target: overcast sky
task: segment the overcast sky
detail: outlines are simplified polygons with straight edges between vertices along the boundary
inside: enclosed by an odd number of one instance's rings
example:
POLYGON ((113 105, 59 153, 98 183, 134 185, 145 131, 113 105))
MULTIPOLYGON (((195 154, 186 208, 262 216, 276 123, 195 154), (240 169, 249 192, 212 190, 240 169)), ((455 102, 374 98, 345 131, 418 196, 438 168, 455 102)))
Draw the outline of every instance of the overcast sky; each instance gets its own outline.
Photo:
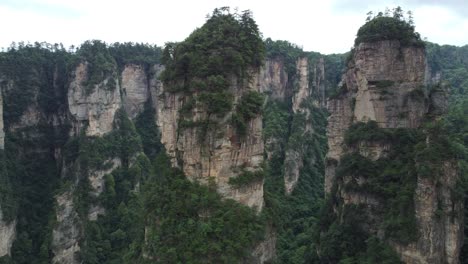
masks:
POLYGON ((461 46, 468 43, 468 5, 465 0, 400 0, 378 1, 382 4, 375 4, 376 0, 284 0, 280 1, 270 0, 189 0, 185 1, 177 0, 71 0, 0 0, 0 47, 8 47, 12 41, 44 41, 52 43, 62 43, 66 46, 79 44, 88 39, 99 39, 108 42, 141 42, 162 45, 169 41, 180 41, 187 37, 194 29, 203 25, 207 14, 211 13, 214 8, 224 6, 236 7, 241 11, 247 9, 251 10, 265 38, 288 40, 303 47, 307 51, 317 51, 323 53, 343 53, 351 48, 358 28, 364 23, 368 11, 382 11, 387 7, 391 8, 399 5, 405 10, 413 10, 416 30, 431 42, 461 46))

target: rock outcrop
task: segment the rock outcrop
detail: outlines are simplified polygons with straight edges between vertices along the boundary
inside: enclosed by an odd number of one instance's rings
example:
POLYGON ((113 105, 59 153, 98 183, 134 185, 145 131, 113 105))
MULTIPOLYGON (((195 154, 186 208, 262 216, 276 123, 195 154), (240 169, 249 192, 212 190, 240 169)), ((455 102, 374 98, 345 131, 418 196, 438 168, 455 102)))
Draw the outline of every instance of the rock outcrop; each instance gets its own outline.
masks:
POLYGON ((310 97, 309 80, 309 66, 308 59, 304 57, 299 58, 296 64, 297 76, 297 88, 295 87, 298 90, 293 94, 292 101, 292 109, 295 114, 299 112, 304 111, 302 105, 301 105, 306 99, 310 97))
POLYGON ((382 128, 394 128, 398 127, 415 128, 421 124, 422 118, 427 111, 427 105, 424 100, 425 60, 424 49, 400 47, 399 41, 384 41, 376 43, 361 43, 357 49, 354 58, 355 65, 348 69, 345 81, 349 91, 355 91, 354 121, 360 121, 375 120, 382 128))
MULTIPOLYGON (((181 168, 189 179, 206 184, 213 182, 216 186, 218 192, 226 198, 231 198, 248 206, 255 208, 260 212, 263 206, 263 180, 253 182, 238 189, 229 183, 229 179, 238 175, 240 168, 250 171, 259 170, 263 157, 262 122, 262 117, 258 116, 248 121, 246 136, 241 140, 235 129, 230 123, 231 111, 223 118, 215 120, 217 128, 212 130, 204 131, 199 127, 189 127, 183 128, 179 127, 180 110, 194 95, 187 96, 181 93, 173 93, 160 90, 158 98, 157 122, 161 132, 161 140, 165 147, 168 154, 171 158, 173 166, 181 168)), ((234 96, 235 104, 239 101, 242 95, 248 91, 258 91, 258 85, 245 81, 239 81, 233 77, 229 90, 234 96)), ((207 116, 206 112, 202 109, 195 107, 192 111, 193 115, 192 122, 204 120, 207 116)), ((258 79, 254 76, 253 80, 258 79)))
POLYGON ((16 220, 8 222, 3 220, 3 214, 0 205, 0 257, 7 255, 10 255, 10 251, 16 235, 16 220))
POLYGON ((276 258, 276 251, 277 235, 272 227, 268 226, 266 232, 266 236, 264 240, 256 247, 252 254, 252 258, 251 263, 264 263, 276 258))
MULTIPOLYGON (((418 236, 415 241, 407 244, 385 239, 380 225, 383 220, 373 208, 383 207, 382 200, 372 195, 342 187, 352 179, 346 176, 340 181, 336 181, 336 170, 342 157, 354 151, 367 158, 374 161, 386 156, 392 146, 391 142, 373 141, 363 141, 351 148, 344 143, 344 134, 353 123, 375 121, 380 129, 402 128, 407 129, 420 129, 425 118, 429 113, 433 116, 442 113, 445 106, 444 96, 431 94, 425 89, 426 79, 426 63, 424 47, 401 47, 399 41, 379 41, 371 43, 362 43, 356 47, 353 57, 343 78, 342 89, 337 96, 329 100, 328 107, 330 114, 328 126, 328 137, 329 151, 327 155, 325 186, 326 192, 342 200, 344 204, 363 205, 371 216, 370 223, 361 223, 369 233, 376 235, 391 245, 405 263, 459 263, 458 258, 462 242, 462 202, 454 200, 451 195, 458 179, 456 166, 449 160, 445 161, 440 174, 433 179, 417 174, 417 185, 413 198, 418 236)), ((359 187, 367 182, 366 177, 355 177, 359 187)))
MULTIPOLYGON (((118 109, 125 109, 129 117, 133 119, 143 112, 145 104, 150 100, 149 86, 151 81, 143 67, 133 64, 126 65, 121 74, 122 85, 116 80, 111 81, 112 76, 105 77, 103 81, 90 87, 86 85, 88 81, 88 63, 84 62, 78 65, 72 74, 67 96, 69 113, 71 117, 73 129, 69 136, 76 137, 80 136, 81 131, 85 130, 86 136, 95 137, 103 137, 114 130, 114 123, 118 109)), ((87 219, 81 219, 77 212, 73 201, 73 197, 76 187, 80 179, 74 179, 77 177, 72 170, 79 166, 72 161, 72 164, 64 164, 72 168, 63 168, 61 177, 70 179, 74 182, 69 189, 55 197, 57 205, 56 210, 57 223, 53 230, 52 246, 54 254, 53 263, 64 263, 69 264, 80 263, 77 257, 80 250, 79 242, 83 237, 82 223, 87 220, 96 221, 99 215, 105 214, 105 208, 98 203, 90 204, 87 219)), ((104 162, 104 169, 97 169, 89 170, 87 176, 91 187, 90 196, 97 198, 104 191, 105 181, 105 175, 110 173, 123 164, 119 158, 113 158, 104 162)))
MULTIPOLYGON (((306 105, 307 101, 310 101, 311 97, 311 91, 309 85, 309 67, 308 58, 303 57, 298 59, 296 65, 296 83, 292 98, 292 111, 294 115, 304 115, 304 123, 301 130, 302 136, 306 135, 312 131, 311 120, 311 114, 309 109, 306 105)), ((303 147, 292 146, 290 145, 286 151, 284 166, 285 170, 284 183, 285 181, 285 190, 287 194, 291 194, 299 179, 300 172, 303 166, 303 147)))
POLYGON ((0 149, 4 150, 4 141, 5 135, 4 130, 3 113, 3 99, 2 92, 0 89, 0 149))
POLYGON ((148 78, 147 74, 144 69, 141 65, 129 64, 124 69, 121 74, 122 84, 121 86, 124 100, 123 104, 129 118, 133 119, 137 117, 144 109, 145 104, 148 100, 149 96, 148 78))
POLYGON ((429 110, 424 91, 426 63, 424 49, 416 48, 400 47, 399 41, 383 41, 372 43, 361 43, 356 49, 352 61, 343 77, 341 94, 329 100, 327 108, 331 114, 328 121, 328 134, 329 150, 327 154, 327 161, 329 165, 326 173, 325 187, 328 192, 333 182, 334 169, 336 163, 344 153, 344 132, 355 122, 375 121, 383 128, 417 128, 422 123, 423 117, 429 110))
MULTIPOLYGON (((104 191, 105 185, 105 175, 112 173, 116 169, 121 166, 122 162, 119 158, 113 158, 113 159, 105 161, 104 165, 108 165, 106 169, 102 169, 96 170, 91 171, 88 177, 91 188, 91 193, 89 194, 93 197, 98 198, 100 194, 104 191)), ((88 219, 91 221, 96 221, 99 215, 105 215, 105 208, 98 204, 94 204, 90 206, 88 213, 88 219)))
POLYGON ((325 62, 323 57, 320 57, 317 62, 313 65, 313 75, 311 78, 312 87, 311 88, 315 98, 320 107, 326 107, 326 87, 325 62))
POLYGON ((258 76, 259 91, 268 94, 269 98, 276 99, 283 101, 290 93, 288 83, 290 80, 285 68, 284 61, 280 59, 276 58, 277 59, 270 59, 266 60, 264 65, 261 69, 260 73, 258 76))
POLYGON ((86 136, 101 136, 112 131, 114 118, 117 111, 122 105, 120 89, 118 82, 110 83, 112 77, 108 77, 98 84, 87 84, 89 76, 88 69, 88 64, 85 62, 79 64, 74 72, 68 91, 68 105, 71 116, 75 119, 74 135, 79 135, 81 129, 86 127, 86 136))
POLYGON ((72 264, 80 263, 77 256, 80 250, 79 242, 82 237, 82 230, 80 224, 82 220, 79 217, 74 206, 73 199, 73 191, 71 190, 63 193, 55 197, 57 203, 56 214, 57 223, 52 233, 52 250, 54 254, 52 261, 52 263, 57 264, 61 263, 72 264))
POLYGON ((452 162, 445 162, 443 165, 442 174, 438 175, 440 178, 438 182, 431 178, 418 177, 414 200, 417 223, 420 236, 416 241, 408 245, 392 244, 405 263, 446 263, 453 264, 460 263, 459 255, 463 242, 463 203, 460 201, 454 201, 453 195, 453 191, 456 187, 458 175, 457 165, 452 162))

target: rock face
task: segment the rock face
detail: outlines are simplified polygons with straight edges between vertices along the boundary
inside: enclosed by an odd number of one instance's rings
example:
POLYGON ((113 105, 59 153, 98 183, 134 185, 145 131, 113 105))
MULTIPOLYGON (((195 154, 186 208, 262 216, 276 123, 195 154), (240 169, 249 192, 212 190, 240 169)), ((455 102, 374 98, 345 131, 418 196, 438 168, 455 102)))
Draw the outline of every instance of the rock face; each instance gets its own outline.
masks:
POLYGON ((125 67, 121 74, 122 78, 122 89, 124 101, 124 107, 129 117, 133 119, 140 113, 144 110, 144 105, 147 101, 149 96, 148 78, 146 73, 143 67, 139 65, 131 64, 125 67))
POLYGON ((68 104, 70 113, 75 120, 75 134, 79 134, 80 129, 86 126, 86 136, 101 136, 109 132, 113 129, 113 123, 115 114, 122 104, 120 90, 118 83, 114 81, 115 85, 108 85, 111 77, 106 78, 104 81, 91 87, 85 85, 88 80, 88 63, 80 63, 74 72, 73 77, 68 92, 68 104))
MULTIPOLYGON (((165 67, 156 64, 150 71, 139 65, 130 64, 123 67, 122 72, 117 72, 117 66, 98 82, 91 85, 90 78, 93 74, 93 66, 87 62, 79 63, 75 69, 60 78, 50 72, 35 75, 46 76, 48 80, 43 86, 52 89, 43 91, 41 87, 31 86, 33 90, 31 100, 17 120, 7 123, 6 133, 23 131, 42 125, 47 125, 47 133, 53 131, 55 135, 45 134, 45 138, 51 141, 43 144, 58 168, 53 177, 60 177, 66 183, 60 193, 54 196, 56 221, 52 227, 51 249, 53 254, 52 263, 62 263, 69 264, 80 263, 80 244, 83 240, 85 221, 95 221, 106 212, 99 202, 90 202, 88 212, 78 214, 76 201, 79 184, 86 179, 90 184, 90 194, 94 199, 103 192, 105 184, 105 176, 123 164, 122 160, 115 158, 110 158, 105 161, 105 169, 88 169, 85 174, 81 174, 79 159, 69 160, 65 157, 67 140, 83 136, 97 138, 106 136, 114 130, 114 121, 119 110, 123 108, 131 119, 135 119, 150 104, 156 109, 156 117, 162 137, 162 141, 175 166, 182 168, 189 178, 204 183, 215 183, 218 192, 227 198, 231 198, 260 212, 264 205, 263 180, 255 180, 241 187, 235 187, 229 184, 229 179, 238 176, 241 170, 254 171, 261 170, 265 150, 263 135, 263 117, 258 115, 248 121, 246 135, 241 139, 236 130, 231 124, 231 117, 242 96, 251 91, 257 91, 265 94, 270 99, 290 103, 294 115, 305 116, 304 129, 301 133, 309 133, 313 131, 309 121, 311 113, 303 104, 311 97, 311 69, 307 58, 300 58, 296 64, 296 74, 288 77, 285 64, 282 59, 271 59, 266 61, 264 66, 253 72, 251 80, 231 79, 229 91, 234 95, 234 107, 225 117, 216 119, 220 126, 201 135, 201 129, 193 127, 181 129, 179 125, 180 109, 192 98, 183 94, 166 92, 157 77, 165 67), (39 95, 48 92, 59 102, 46 113, 44 105, 40 104, 39 95), (59 86, 57 79, 63 79, 59 86)), ((290 194, 298 182, 303 156, 302 150, 291 147, 286 154, 287 165, 285 181, 286 191, 290 194)), ((266 233, 266 239, 252 250, 255 261, 262 263, 275 257, 276 231, 270 226, 266 233)), ((15 221, 8 223, 2 220, 0 210, 0 255, 8 254, 15 237, 15 221)), ((314 87, 322 87, 323 65, 318 64, 314 66, 314 87)), ((2 95, 0 92, 0 149, 3 148, 3 108, 2 95)), ((193 114, 194 121, 206 118, 206 113, 203 109, 195 107, 193 114)), ((39 142, 43 134, 37 133, 35 140, 39 142)), ((44 149, 37 153, 47 153, 44 149)), ((17 89, 13 84, 10 89, 17 89)))
MULTIPOLYGON (((243 188, 233 188, 228 184, 229 178, 237 176, 235 169, 242 166, 251 171, 259 169, 263 158, 264 147, 262 133, 262 116, 257 117, 249 121, 247 135, 244 140, 239 141, 234 129, 228 122, 230 114, 220 121, 222 125, 215 131, 206 135, 205 141, 200 142, 200 128, 179 129, 180 109, 189 101, 191 97, 176 93, 165 92, 161 84, 157 84, 157 93, 153 97, 158 99, 157 104, 157 121, 161 131, 162 141, 169 155, 172 159, 173 166, 180 166, 189 178, 207 184, 210 178, 216 183, 217 189, 224 197, 232 198, 251 207, 255 207, 260 211, 263 205, 263 182, 255 182, 243 188)), ((233 79, 229 90, 235 95, 234 101, 238 102, 241 96, 247 91, 252 90, 265 93, 270 99, 283 101, 290 97, 294 114, 303 114, 307 120, 303 133, 308 133, 312 131, 310 123, 310 110, 301 104, 311 98, 308 58, 298 58, 296 65, 295 88, 293 89, 290 77, 286 74, 284 62, 279 59, 266 60, 265 64, 252 79, 252 83, 240 83, 233 79)), ((302 167, 302 151, 290 148, 286 154, 285 185, 287 193, 291 193, 298 180, 300 171, 302 167)), ((207 116, 202 109, 194 109, 192 121, 201 120, 207 116)), ((323 76, 316 78, 319 86, 323 87, 320 81, 323 76)), ((324 67, 319 65, 318 70, 323 73, 324 67)))
POLYGON ((428 110, 428 105, 424 97, 425 72, 426 68, 424 49, 400 47, 399 41, 382 41, 373 43, 362 43, 357 47, 352 61, 343 77, 342 92, 338 97, 329 100, 327 107, 331 114, 328 121, 328 133, 329 151, 326 157, 331 166, 327 166, 325 185, 326 190, 330 190, 334 173, 334 161, 338 161, 344 153, 343 147, 344 133, 353 122, 366 122, 371 120, 375 121, 383 128, 417 128, 420 124, 428 110))
POLYGON ((296 64, 296 68, 298 77, 297 76, 298 83, 297 92, 293 94, 292 103, 292 109, 294 113, 299 113, 302 109, 301 105, 304 100, 310 97, 309 80, 309 70, 308 59, 303 57, 304 58, 299 58, 296 64))
MULTIPOLYGON (((310 110, 304 105, 311 97, 311 91, 309 87, 309 66, 308 59, 304 57, 297 59, 296 66, 296 75, 297 85, 292 97, 292 110, 294 115, 304 115, 304 126, 302 131, 302 135, 306 135, 312 131, 312 127, 310 121, 310 110)), ((285 174, 284 178, 285 184, 285 190, 287 194, 291 194, 299 179, 299 175, 303 165, 303 147, 299 148, 290 146, 286 151, 285 160, 285 174)))
MULTIPOLYGON (((90 196, 97 198, 104 191, 105 185, 105 175, 112 173, 116 169, 123 164, 119 158, 114 158, 103 163, 110 167, 106 169, 98 170, 91 171, 88 177, 91 187, 91 191, 90 196)), ((96 221, 99 215, 105 215, 105 209, 99 204, 95 204, 90 206, 88 214, 88 219, 91 221, 96 221)))
POLYGON ((325 107, 326 105, 326 98, 325 91, 326 93, 325 77, 326 79, 325 72, 325 64, 324 59, 325 58, 321 57, 317 60, 319 61, 313 65, 313 78, 311 78, 312 84, 312 92, 315 96, 320 107, 325 107))
POLYGON ((57 224, 52 233, 52 250, 54 253, 52 263, 58 263, 75 264, 80 263, 76 255, 80 251, 79 241, 81 238, 82 231, 79 225, 80 221, 79 217, 74 207, 73 200, 73 194, 70 190, 66 192, 56 196, 57 207, 56 214, 57 224))
MULTIPOLYGON (((424 48, 410 47, 401 47, 399 41, 380 41, 372 43, 362 43, 357 47, 343 79, 342 89, 340 94, 327 102, 330 113, 328 128, 328 141, 329 149, 326 166, 325 191, 330 194, 333 187, 341 191, 334 193, 347 204, 363 205, 367 208, 375 208, 381 206, 380 201, 371 195, 357 191, 348 191, 340 185, 349 180, 345 176, 342 183, 337 182, 335 172, 342 156, 355 150, 372 161, 385 156, 391 146, 388 142, 362 142, 355 147, 358 149, 349 149, 344 143, 344 133, 353 123, 360 122, 376 121, 380 128, 396 128, 415 129, 420 128, 424 118, 433 108, 444 109, 444 95, 428 95, 424 87, 426 80, 425 75, 426 69, 424 48), (427 99, 434 96, 438 99, 427 99)), ((415 213, 419 236, 416 241, 405 245, 394 241, 387 241, 395 250, 403 261, 407 263, 459 263, 458 258, 463 238, 462 223, 462 201, 453 201, 451 194, 458 179, 456 166, 448 160, 444 165, 438 182, 418 175, 414 199, 415 213), (434 217, 438 209, 441 217, 434 217)), ((367 223, 367 230, 372 234, 381 235, 379 215, 373 215, 374 223, 367 223)), ((358 181, 359 186, 367 180, 361 177, 358 181)))
POLYGON ((7 255, 10 255, 10 251, 16 235, 16 220, 9 222, 4 221, 3 216, 3 214, 0 205, 0 257, 7 255))
POLYGON ((293 120, 300 120, 299 122, 293 121, 291 122, 299 124, 291 129, 290 135, 286 138, 269 137, 265 138, 265 150, 267 159, 271 159, 274 152, 285 152, 284 167, 284 178, 285 190, 287 194, 291 194, 295 187, 299 179, 301 171, 304 166, 304 154, 307 150, 309 146, 295 143, 298 138, 310 138, 314 132, 310 104, 317 108, 323 106, 322 97, 325 96, 325 64, 323 58, 318 58, 315 62, 306 57, 298 57, 294 66, 295 66, 295 73, 290 76, 286 73, 286 68, 283 61, 277 58, 266 60, 265 64, 261 71, 257 81, 261 91, 266 94, 269 101, 289 102, 291 106, 289 114, 293 120))
POLYGON ((463 244, 463 217, 460 216, 463 211, 463 205, 461 201, 455 203, 451 195, 456 186, 458 177, 457 164, 450 162, 445 162, 443 168, 439 184, 432 179, 419 177, 415 194, 415 205, 416 217, 419 227, 419 232, 420 236, 417 241, 406 246, 395 244, 394 245, 402 260, 407 263, 459 263, 459 256, 461 248, 463 244))
POLYGON ((261 69, 260 73, 258 76, 259 91, 266 93, 273 99, 278 99, 282 101, 284 100, 288 94, 288 83, 289 79, 285 69, 284 61, 280 59, 267 59, 264 65, 261 69))
POLYGON ((425 79, 425 56, 424 49, 408 48, 400 48, 399 41, 384 41, 376 43, 362 43, 357 49, 354 59, 355 65, 348 69, 345 81, 349 90, 357 92, 355 97, 354 116, 354 121, 362 121, 373 120, 378 122, 381 127, 388 128, 402 127, 407 128, 415 128, 419 126, 423 116, 427 111, 427 106, 423 100, 425 79))
MULTIPOLYGON (((215 130, 201 134, 201 129, 197 127, 179 128, 180 111, 196 94, 190 96, 179 93, 166 92, 161 82, 154 82, 152 93, 153 103, 156 102, 157 116, 157 122, 161 132, 161 140, 171 158, 173 166, 181 168, 190 180, 200 182, 205 184, 214 183, 218 192, 227 198, 231 198, 248 206, 255 208, 260 212, 263 206, 263 181, 254 181, 243 187, 235 188, 229 184, 229 179, 238 175, 240 167, 250 171, 260 170, 265 150, 262 127, 262 115, 249 120, 245 137, 241 141, 235 130, 229 122, 232 111, 223 118, 216 120, 219 124, 215 130)), ((238 103, 243 94, 249 91, 256 91, 264 93, 269 100, 285 101, 290 99, 293 114, 304 118, 305 122, 301 124, 301 137, 313 132, 311 124, 311 114, 306 104, 311 98, 309 58, 298 58, 296 65, 296 75, 288 76, 284 63, 281 59, 268 59, 259 72, 254 75, 251 82, 241 82, 233 77, 229 90, 234 96, 234 104, 238 103)), ((303 164, 303 149, 291 147, 286 151, 285 166, 285 188, 288 195, 292 192, 297 183, 303 164)), ((265 241, 259 244, 254 251, 253 255, 257 262, 263 263, 275 255, 276 236, 273 230, 269 230, 265 241)), ((206 119, 206 112, 197 106, 191 111, 191 121, 197 121, 206 119)), ((319 87, 325 87, 321 79, 324 75, 324 67, 319 65, 315 71, 319 71, 316 83, 319 87)), ((288 140, 271 138, 268 149, 274 149, 275 140, 288 140)))
POLYGON ((266 236, 265 240, 258 245, 252 254, 253 259, 252 259, 251 263, 264 263, 275 258, 276 256, 276 248, 277 238, 276 234, 273 229, 274 228, 268 227, 266 232, 266 236))
MULTIPOLYGON (((136 118, 144 109, 145 103, 150 99, 148 75, 141 66, 132 64, 125 66, 121 74, 122 86, 116 80, 114 84, 111 80, 112 76, 107 77, 101 82, 91 88, 85 85, 88 80, 88 64, 85 62, 78 65, 72 75, 67 97, 69 114, 71 115, 73 131, 70 132, 71 136, 79 136, 81 130, 85 129, 86 136, 103 137, 114 129, 114 121, 117 111, 122 108, 126 110, 130 118, 136 118)), ((53 263, 62 263, 69 264, 80 263, 77 257, 80 250, 79 242, 83 237, 81 225, 87 219, 80 219, 73 204, 73 195, 76 187, 73 183, 70 189, 55 197, 57 205, 56 212, 57 223, 53 230, 52 246, 54 254, 53 263)), ((110 173, 121 165, 121 160, 116 158, 105 161, 106 169, 88 171, 88 177, 91 187, 91 196, 96 197, 103 192, 105 183, 104 176, 110 173)), ((96 221, 99 215, 105 214, 105 209, 97 203, 90 205, 87 217, 89 221, 96 221)), ((73 178, 71 168, 63 168, 61 178, 73 178)), ((73 167, 77 164, 64 164, 73 167)), ((75 180, 76 185, 79 180, 75 180)))
POLYGON ((4 149, 4 139, 5 135, 4 130, 3 113, 3 98, 1 90, 0 91, 0 149, 4 149))
MULTIPOLYGON (((262 117, 258 116, 248 122, 246 136, 241 141, 235 130, 230 123, 231 112, 221 119, 214 121, 219 124, 215 130, 209 130, 205 133, 198 127, 179 128, 180 110, 191 97, 183 94, 166 92, 160 89, 158 99, 157 121, 161 132, 161 140, 171 158, 173 166, 182 168, 188 179, 206 184, 212 182, 216 184, 217 191, 226 198, 230 198, 261 211, 263 204, 263 181, 256 181, 240 188, 235 188, 228 183, 230 178, 237 176, 241 167, 252 172, 260 169, 260 165, 263 160, 262 117)), ((229 90, 234 96, 234 102, 238 102, 243 94, 250 90, 258 91, 258 85, 245 81, 241 82, 233 78, 229 90)), ((196 122, 206 118, 206 111, 194 107, 192 121, 196 122)), ((254 76, 253 80, 258 79, 254 76)))

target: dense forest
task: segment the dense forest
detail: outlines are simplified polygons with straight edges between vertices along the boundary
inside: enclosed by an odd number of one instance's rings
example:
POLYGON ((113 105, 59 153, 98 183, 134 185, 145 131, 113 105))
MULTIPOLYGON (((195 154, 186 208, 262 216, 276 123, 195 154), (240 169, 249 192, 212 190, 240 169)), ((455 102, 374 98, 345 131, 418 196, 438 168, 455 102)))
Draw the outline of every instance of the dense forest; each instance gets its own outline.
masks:
MULTIPOLYGON (((5 148, 0 150, 0 195, 1 223, 16 223, 16 235, 9 255, 0 257, 1 264, 52 263, 56 249, 53 241, 58 225, 59 197, 70 197, 76 214, 72 217, 79 243, 78 263, 253 263, 252 250, 272 232, 276 237, 276 257, 269 263, 401 263, 396 254, 386 243, 356 227, 363 216, 359 207, 345 207, 339 220, 333 214, 332 199, 324 194, 325 156, 327 152, 327 111, 319 94, 314 89, 296 112, 292 99, 299 86, 298 58, 306 58, 309 66, 307 74, 314 76, 313 66, 324 60, 325 97, 330 98, 342 93, 341 77, 353 53, 325 55, 306 51, 288 41, 263 39, 250 11, 239 13, 220 7, 208 17, 206 23, 181 42, 168 44, 164 47, 135 43, 107 43, 97 40, 87 41, 75 49, 67 50, 62 46, 44 43, 16 44, 0 54, 0 86, 3 99, 3 121, 5 129, 5 148), (228 182, 239 189, 254 181, 263 181, 264 208, 261 212, 231 199, 226 199, 216 191, 215 183, 204 184, 189 180, 180 168, 175 168, 161 140, 161 133, 155 121, 157 114, 153 106, 159 95, 147 100, 142 111, 133 119, 123 107, 116 111, 111 131, 102 135, 87 135, 90 124, 76 125, 68 112, 69 88, 77 67, 85 62, 88 70, 84 94, 118 90, 123 79, 122 72, 128 65, 138 65, 149 78, 161 80, 166 93, 193 97, 179 111, 178 130, 199 128, 203 135, 219 129, 221 120, 232 126, 241 143, 254 119, 262 116, 262 136, 266 149, 260 171, 243 171, 228 182), (249 91, 238 97, 231 89, 233 76, 251 83, 256 70, 264 66, 265 60, 280 60, 284 65, 289 92, 281 99, 271 97, 267 92, 249 91), (293 151, 300 153, 299 179, 291 193, 285 192, 285 178, 291 165, 288 156, 293 151), (97 171, 105 171, 103 191, 96 195, 89 177, 97 171), (194 113, 203 108, 207 115, 194 121, 194 113), (101 207, 105 212, 92 219, 88 214, 101 207), (165 69, 158 77, 154 65, 165 65, 165 69), (120 166, 113 167, 112 161, 118 159, 120 166)), ((360 173, 374 179, 366 191, 383 196, 387 200, 385 230, 387 237, 407 243, 416 236, 411 192, 415 189, 415 174, 423 170, 430 174, 441 156, 456 157, 461 177, 455 195, 465 201, 465 243, 460 256, 460 264, 468 262, 468 46, 459 47, 423 42, 414 29, 412 18, 405 20, 400 9, 393 13, 372 15, 359 30, 354 44, 397 39, 403 47, 424 47, 434 85, 449 91, 449 110, 434 125, 423 128, 434 135, 435 144, 430 150, 420 146, 425 137, 420 130, 382 129, 374 122, 354 124, 345 134, 345 143, 350 146, 363 139, 392 141, 397 146, 386 160, 371 162, 354 153, 344 157, 336 174, 360 173), (425 160, 427 167, 414 163, 414 159, 425 160)), ((312 91, 315 84, 310 76, 307 84, 312 91)))

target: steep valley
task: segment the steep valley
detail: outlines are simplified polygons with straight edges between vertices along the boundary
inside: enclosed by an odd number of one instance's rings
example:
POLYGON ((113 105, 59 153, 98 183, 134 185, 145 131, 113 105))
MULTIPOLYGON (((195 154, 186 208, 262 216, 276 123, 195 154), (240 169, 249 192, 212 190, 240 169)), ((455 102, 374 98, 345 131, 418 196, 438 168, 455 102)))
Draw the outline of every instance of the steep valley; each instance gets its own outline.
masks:
POLYGON ((468 263, 466 195, 468 191, 467 164, 468 98, 468 49, 422 42, 412 26, 400 18, 385 22, 401 25, 406 38, 387 36, 377 39, 369 38, 369 23, 378 23, 388 17, 375 17, 361 28, 352 52, 327 55, 305 51, 290 42, 263 39, 250 12, 231 13, 226 9, 216 9, 203 25, 179 43, 167 43, 166 47, 129 43, 106 44, 97 40, 84 42, 77 50, 68 51, 57 46, 41 44, 14 46, 0 56, 0 263, 291 263, 468 263))

